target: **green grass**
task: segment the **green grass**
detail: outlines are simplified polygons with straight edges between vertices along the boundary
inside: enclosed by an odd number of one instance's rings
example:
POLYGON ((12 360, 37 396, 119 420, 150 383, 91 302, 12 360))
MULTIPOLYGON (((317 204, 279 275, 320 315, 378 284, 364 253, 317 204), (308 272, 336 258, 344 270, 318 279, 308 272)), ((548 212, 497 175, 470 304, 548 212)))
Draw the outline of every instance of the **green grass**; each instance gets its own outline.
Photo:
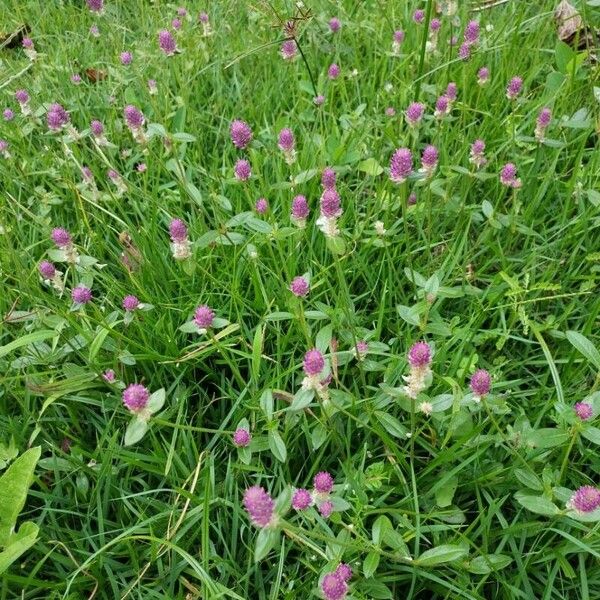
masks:
MULTIPOLYGON (((78 2, 5 0, 2 30, 27 22, 40 57, 32 64, 20 50, 0 50, 0 106, 12 106, 17 118, 0 126, 12 157, 0 160, 0 444, 42 445, 42 458, 22 516, 40 525, 39 541, 0 578, 0 598, 287 599, 319 598, 319 578, 343 561, 352 565, 351 598, 594 600, 600 596, 600 539, 598 521, 584 522, 565 510, 565 495, 583 485, 600 485, 598 447, 573 416, 572 405, 599 390, 599 354, 600 177, 598 68, 557 42, 550 0, 515 1, 472 14, 462 5, 459 28, 444 17, 437 55, 421 54, 424 28, 412 24, 411 13, 429 2, 308 2, 314 17, 299 24, 299 42, 325 104, 318 109, 305 61, 283 62, 278 50, 284 34, 267 2, 187 2, 190 15, 177 38, 181 53, 169 58, 158 51, 157 34, 175 15, 177 4, 106 0, 107 12, 96 19, 78 2), (331 472, 344 508, 325 521, 317 512, 285 514, 281 536, 264 559, 253 561, 258 533, 241 505, 245 488, 259 483, 276 497, 290 486, 310 488, 313 476, 322 469, 331 472), (121 401, 121 389, 101 380, 105 369, 115 369, 119 381, 166 389, 167 401, 141 442, 125 447, 122 440, 130 418, 121 401), (331 337, 338 339, 338 369, 331 386, 331 406, 314 400, 307 411, 289 411, 289 401, 301 386, 303 354, 317 343, 332 361, 331 337), (398 391, 408 370, 406 351, 421 338, 435 347, 428 399, 449 393, 446 409, 425 417, 398 391), (99 261, 87 269, 62 265, 67 289, 62 297, 40 281, 37 266, 51 248, 51 228, 67 227, 80 253, 99 261), (316 225, 323 167, 335 166, 344 213, 340 220, 344 250, 335 255, 316 225), (366 159, 386 169, 396 147, 412 147, 417 168, 424 145, 438 146, 441 164, 433 177, 396 186, 366 159), (46 131, 45 112, 53 101, 63 104, 80 132, 98 117, 115 147, 98 150, 87 136, 73 143, 46 131), (450 80, 459 86, 451 117, 440 123, 429 117, 415 134, 404 124, 403 111, 418 96, 429 114, 450 80), (170 148, 156 135, 145 148, 135 144, 121 117, 125 104, 137 104, 149 123, 161 124, 171 139, 170 148), (178 331, 201 303, 234 325, 222 335, 200 337, 178 331), (447 42, 473 15, 482 21, 481 44, 466 63, 447 42), (170 256, 168 222, 182 217, 195 244, 193 259, 182 265, 170 256), (493 376, 493 397, 479 405, 462 405, 473 370, 487 368, 493 376), (143 258, 140 270, 130 274, 121 263, 120 233, 128 232, 143 258), (236 150, 229 139, 229 124, 240 117, 255 131, 249 151, 236 150), (289 167, 277 146, 277 132, 289 125, 296 135, 297 161, 289 167), (93 278, 94 301, 83 310, 71 311, 70 288, 93 278), (312 210, 306 230, 289 223, 291 199, 305 194, 312 210), (128 293, 154 306, 124 326, 120 301, 128 293), (251 457, 233 447, 230 436, 243 418, 252 426, 251 457), (506 162, 515 162, 524 185, 516 193, 499 184, 498 173, 506 162), (488 164, 477 177, 468 161, 470 143, 484 138, 488 164), (536 116, 545 105, 554 113, 546 144, 533 141, 536 116), (559 509, 551 516, 527 509, 518 492, 551 500, 559 509), (311 293, 300 302, 287 289, 293 276, 311 272, 311 293), (91 67, 107 70, 104 81, 73 86, 69 75, 91 67), (233 164, 243 156, 251 161, 254 177, 244 186, 233 180, 233 164), (451 544, 458 558, 430 566, 423 552, 451 544), (22 117, 12 96, 18 88, 28 89, 35 118, 22 117), (522 75, 525 93, 513 104, 504 97, 507 81, 522 75), (101 194, 96 199, 81 183, 80 165, 90 166, 101 194), (119 197, 105 174, 112 167, 126 180, 127 192, 119 197), (204 38, 195 18, 202 8, 209 12, 214 35, 204 38), (400 58, 391 55, 392 33, 398 27, 407 31, 400 58), (367 359, 358 362, 349 351, 362 338, 371 344, 367 359), (244 216, 263 195, 271 204, 267 216, 244 216), (335 82, 327 81, 327 67, 335 61, 343 72, 335 82), (489 66, 491 83, 477 86, 477 70, 489 66), (342 30, 332 37, 326 23, 337 14, 342 30), (130 68, 118 62, 123 49, 135 54, 130 68), (157 79, 159 94, 149 96, 146 80, 157 79), (87 34, 93 21, 101 28, 98 40, 87 34), (377 220, 384 221, 386 236, 375 233, 377 220), (418 204, 406 205, 414 188, 418 204)), ((575 1, 588 24, 600 24, 598 7, 575 1)), ((277 12, 289 18, 293 3, 277 1, 277 12)))

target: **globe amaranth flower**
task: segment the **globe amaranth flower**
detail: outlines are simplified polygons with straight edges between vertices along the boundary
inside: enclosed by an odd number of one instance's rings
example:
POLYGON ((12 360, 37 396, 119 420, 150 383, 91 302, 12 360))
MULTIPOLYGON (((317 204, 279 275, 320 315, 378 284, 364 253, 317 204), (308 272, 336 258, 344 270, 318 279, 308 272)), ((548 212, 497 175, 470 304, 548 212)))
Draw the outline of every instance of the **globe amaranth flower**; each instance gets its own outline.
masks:
POLYGON ((169 227, 169 233, 172 241, 171 248, 173 257, 177 260, 185 260, 191 256, 191 244, 188 238, 188 230, 186 224, 180 219, 176 218, 171 220, 169 227))
POLYGON ((424 110, 425 108, 423 104, 419 102, 412 102, 408 107, 405 112, 406 122, 411 126, 417 126, 421 121, 424 114, 424 110))
POLYGON ((87 5, 90 11, 93 12, 99 13, 103 10, 104 6, 104 0, 87 0, 87 5))
POLYGON ((120 60, 123 66, 128 66, 132 63, 133 57, 133 56, 132 52, 128 51, 123 51, 120 55, 120 60))
POLYGON ((37 51, 36 51, 34 43, 32 39, 28 37, 24 37, 22 41, 22 47, 23 45, 25 55, 32 61, 36 60, 37 56, 37 51))
POLYGON ((139 414, 144 412, 149 402, 150 394, 147 388, 140 384, 131 384, 123 391, 122 398, 123 403, 128 410, 134 414, 139 414))
POLYGON ((255 206, 255 210, 256 210, 258 214, 262 215, 266 213, 268 209, 268 202, 266 198, 260 198, 256 201, 255 206))
POLYGON ((316 474, 313 480, 313 485, 317 493, 322 494, 330 494, 333 488, 334 482, 333 478, 330 473, 325 471, 321 471, 316 474))
POLYGON ((274 524, 275 519, 274 508, 274 501, 262 486, 252 486, 245 491, 243 499, 243 503, 244 507, 248 513, 251 521, 254 525, 260 528, 264 528, 274 524))
POLYGON ((251 438, 251 434, 247 429, 243 428, 237 428, 233 435, 233 443, 236 447, 241 448, 246 447, 250 444, 251 438))
POLYGON ((303 363, 303 369, 307 376, 316 376, 321 374, 325 366, 325 360, 322 353, 318 349, 314 348, 306 352, 303 363))
POLYGON ((128 312, 132 312, 139 308, 140 303, 137 297, 133 295, 128 295, 123 298, 122 305, 123 309, 128 312))
POLYGON ((512 163, 508 163, 501 169, 500 176, 500 180, 503 185, 516 189, 520 188, 522 185, 521 179, 516 177, 517 173, 517 167, 512 163))
POLYGON ((38 269, 43 279, 48 280, 52 280, 55 276, 57 271, 54 265, 50 262, 45 260, 39 263, 38 269))
POLYGON ((96 25, 98 24, 92 24, 90 27, 89 31, 92 36, 97 38, 98 37, 100 36, 100 31, 98 26, 96 25))
POLYGON ((328 78, 331 80, 336 80, 340 73, 340 68, 337 64, 333 63, 328 69, 328 78))
POLYGON ((205 305, 200 305, 202 306, 197 307, 194 314, 194 323, 201 329, 205 330, 209 328, 213 325, 215 314, 213 310, 209 306, 205 305))
POLYGON ((385 115, 389 117, 394 117, 396 113, 396 110, 392 107, 387 107, 385 110, 385 115))
POLYGON ((23 89, 20 89, 15 92, 15 99, 19 104, 21 111, 22 115, 27 115, 31 114, 31 110, 29 106, 30 97, 27 91, 23 89))
POLYGON ((305 297, 309 293, 310 287, 308 282, 305 277, 301 276, 296 276, 292 281, 289 287, 290 291, 297 297, 305 297))
POLYGON ((107 369, 102 375, 103 379, 108 383, 114 383, 116 379, 116 375, 114 370, 110 369, 107 369))
POLYGON ((334 33, 338 33, 341 28, 341 21, 336 17, 332 17, 329 21, 329 27, 331 32, 334 33))
POLYGON ((336 572, 326 573, 321 582, 321 590, 325 600, 343 600, 346 598, 348 591, 348 585, 340 575, 336 572))
POLYGON ((593 406, 585 402, 579 402, 574 405, 574 410, 576 414, 580 420, 585 421, 591 419, 593 415, 593 406))
POLYGON ((160 49, 168 56, 172 56, 176 53, 177 49, 175 38, 169 30, 164 29, 159 31, 158 36, 158 41, 160 49))
POLYGON ((358 357, 363 357, 367 354, 369 349, 368 344, 365 340, 360 340, 356 342, 355 350, 358 357))
POLYGON ((80 305, 84 305, 90 302, 92 298, 92 293, 90 289, 84 285, 80 284, 72 290, 71 295, 72 299, 76 304, 80 305))
POLYGON ((600 507, 600 491, 597 487, 586 485, 579 488, 571 497, 567 504, 567 508, 572 509, 580 513, 589 513, 594 511, 600 507))
POLYGON ((292 497, 292 508, 298 511, 305 510, 310 507, 313 501, 311 493, 307 489, 300 488, 296 489, 292 497))
POLYGON ((470 151, 470 155, 469 162, 474 165, 477 169, 481 168, 487 164, 487 160, 484 155, 485 149, 485 143, 482 139, 477 139, 471 144, 470 151))
POLYGON ((413 21, 417 24, 422 24, 425 20, 425 11, 421 9, 416 9, 418 10, 415 10, 412 17, 413 21))
POLYGON ((251 141, 253 137, 252 131, 249 125, 244 121, 235 119, 230 126, 230 134, 233 144, 239 149, 245 149, 251 141))
POLYGON ((152 79, 148 79, 147 83, 149 94, 154 95, 158 94, 158 89, 156 80, 152 79))
POLYGON ((408 352, 407 358, 411 367, 416 368, 421 368, 429 366, 431 363, 431 349, 428 343, 423 341, 419 341, 412 345, 408 352))
POLYGON ((491 387, 491 375, 486 369, 479 369, 473 373, 470 382, 470 388, 476 401, 477 401, 489 394, 491 387))
POLYGON ((69 247, 72 243, 71 235, 66 229, 62 228, 54 228, 51 233, 51 238, 58 248, 63 249, 69 247))
POLYGON ((309 215, 309 208, 308 203, 306 199, 303 195, 298 195, 293 198, 292 202, 291 213, 291 218, 294 223, 299 227, 304 227, 306 224, 306 220, 309 215))
POLYGON ((321 106, 324 104, 325 100, 325 96, 320 94, 313 98, 313 103, 317 106, 321 106))
POLYGON ((436 147, 432 145, 427 145, 423 151, 421 159, 422 170, 428 177, 434 172, 436 168, 438 163, 439 155, 438 151, 436 147))
POLYGON ((145 119, 143 114, 140 109, 133 105, 126 105, 123 112, 125 121, 129 129, 135 130, 140 129, 145 124, 145 119))
POLYGON ((446 97, 452 102, 456 101, 458 94, 458 88, 456 83, 454 82, 449 82, 446 89, 445 94, 446 97))
POLYGON ((451 107, 451 101, 446 95, 442 95, 437 99, 435 107, 434 116, 437 118, 442 118, 449 114, 451 107))
POLYGON ((3 112, 3 117, 5 121, 11 121, 14 117, 14 113, 10 108, 6 108, 3 112))
POLYGON ((515 100, 520 94, 522 90, 523 81, 521 77, 515 75, 509 82, 506 89, 506 94, 507 98, 511 100, 515 100))
POLYGON ((413 160, 411 151, 407 148, 399 148, 394 153, 390 162, 390 179, 395 183, 399 184, 404 182, 412 172, 413 160))
POLYGON ((322 185, 325 190, 331 190, 335 189, 336 185, 336 174, 334 170, 330 167, 326 167, 322 172, 321 181, 322 185))
POLYGON ((240 181, 247 181, 251 176, 251 168, 250 164, 247 160, 243 159, 239 159, 236 163, 234 167, 234 174, 236 178, 240 181))
POLYGON ((470 20, 465 28, 464 35, 464 39, 466 43, 471 44, 475 44, 479 41, 480 29, 478 21, 470 20))
POLYGON ((417 195, 414 191, 410 193, 407 199, 407 204, 410 206, 415 205, 417 202, 417 195))
POLYGON ((536 140, 541 141, 544 139, 546 129, 550 125, 552 118, 552 112, 548 107, 544 107, 540 112, 537 118, 535 132, 535 136, 536 140))
POLYGON ((171 27, 172 25, 173 29, 178 30, 180 29, 182 25, 182 21, 178 18, 173 18, 171 22, 171 27))
POLYGON ((487 67, 483 67, 478 70, 478 71, 477 75, 478 79, 477 81, 478 85, 482 86, 488 83, 490 76, 490 72, 488 68, 487 67))
MULTIPOLYGON (((409 376, 402 376, 407 385, 404 386, 404 391, 410 398, 415 399, 419 393, 425 390, 428 385, 428 380, 431 373, 430 367, 432 359, 431 347, 423 340, 412 345, 408 352, 407 356, 410 367, 409 376)), ((428 407, 422 404, 419 409, 426 414, 428 407)))
POLYGON ((57 131, 61 129, 67 125, 70 121, 70 117, 68 113, 63 106, 57 103, 51 104, 46 116, 48 128, 53 131, 57 131))
POLYGON ((393 35, 392 46, 392 52, 396 55, 400 53, 401 46, 405 38, 405 33, 401 30, 396 30, 393 35))
POLYGON ((340 563, 336 569, 335 572, 342 580, 347 581, 352 578, 352 569, 348 564, 344 563, 340 563))
POLYGON ((332 218, 339 217, 342 213, 340 196, 335 189, 329 188, 331 189, 325 189, 320 200, 320 209, 322 217, 332 218))
POLYGON ((458 52, 458 56, 460 60, 466 61, 470 59, 471 53, 471 44, 464 42, 459 48, 458 52))
POLYGON ((280 131, 278 138, 278 147, 283 151, 285 159, 288 164, 294 164, 296 156, 295 149, 295 140, 294 135, 292 130, 288 128, 285 128, 280 131))
POLYGON ((293 60, 297 56, 298 50, 297 45, 295 40, 291 39, 289 40, 285 40, 282 44, 280 51, 282 58, 289 61, 293 60))
POLYGON ((323 518, 329 518, 331 515, 333 511, 334 507, 333 503, 329 500, 327 500, 319 504, 318 508, 319 512, 323 518))
POLYGON ((441 26, 441 20, 437 18, 433 18, 430 22, 430 26, 429 24, 430 29, 433 33, 437 33, 440 30, 441 26))

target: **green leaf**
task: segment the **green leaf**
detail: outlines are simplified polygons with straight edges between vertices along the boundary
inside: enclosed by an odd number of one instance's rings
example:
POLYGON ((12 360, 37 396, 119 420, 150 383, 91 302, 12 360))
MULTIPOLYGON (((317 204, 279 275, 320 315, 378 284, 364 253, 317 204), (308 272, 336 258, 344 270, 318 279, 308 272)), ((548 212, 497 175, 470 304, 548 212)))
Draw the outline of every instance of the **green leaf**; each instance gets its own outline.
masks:
POLYGON ((342 237, 337 236, 335 237, 331 237, 327 238, 327 246, 330 251, 334 254, 339 255, 344 254, 346 249, 346 245, 342 237))
POLYGON ((321 424, 317 424, 314 428, 311 434, 311 443, 314 450, 317 450, 327 439, 327 431, 321 424))
POLYGON ((310 169, 300 173, 294 177, 294 184, 297 185, 308 181, 313 178, 317 175, 318 171, 317 169, 310 169))
POLYGON ((364 561, 363 565, 363 569, 364 577, 368 579, 373 576, 379 564, 380 558, 380 554, 375 551, 370 551, 367 555, 364 561))
POLYGON ((581 430, 581 435, 588 440, 595 444, 600 445, 600 429, 593 426, 587 426, 581 430))
POLYGON ((17 518, 24 505, 28 490, 33 480, 34 470, 41 453, 41 449, 39 446, 28 450, 14 461, 0 478, 0 547, 6 545, 8 540, 14 529, 17 518))
POLYGON ((188 133, 182 132, 177 132, 172 135, 172 139, 182 142, 192 143, 196 141, 196 137, 193 135, 188 133))
POLYGON ((148 429, 148 423, 144 420, 134 417, 130 422, 128 426, 125 434, 124 445, 129 446, 134 444, 141 440, 144 436, 148 429))
POLYGON ((301 388, 294 396, 294 398, 288 410, 291 411, 299 411, 304 409, 309 406, 313 399, 315 394, 314 390, 306 389, 301 388))
POLYGON ((152 393, 149 399, 147 407, 153 415, 161 409, 164 404, 166 397, 166 391, 162 388, 152 393))
POLYGON ((567 331, 566 336, 570 343, 586 358, 600 371, 600 353, 589 339, 580 333, 575 331, 567 331))
POLYGON ((375 158, 369 158, 359 163, 357 169, 371 176, 378 176, 384 171, 383 167, 379 164, 375 158))
POLYGON ((385 515, 380 515, 373 524, 372 531, 372 540, 375 545, 380 545, 386 532, 394 528, 389 518, 385 515))
POLYGON ((317 334, 315 341, 315 347, 322 352, 326 352, 333 336, 333 331, 331 325, 325 325, 317 334))
POLYGON ((254 561, 258 562, 263 559, 276 544, 279 541, 280 533, 279 529, 267 528, 263 528, 258 533, 255 545, 254 561))
POLYGON ((39 342, 58 335, 57 331, 51 330, 42 330, 22 336, 3 346, 0 346, 0 359, 14 350, 23 346, 39 342))
POLYGON ((565 43, 559 40, 556 44, 555 49, 555 55, 556 59, 557 67, 560 72, 564 74, 569 74, 567 68, 570 61, 575 57, 575 53, 571 47, 565 43))
POLYGON ((410 307, 403 305, 397 305, 397 310, 400 317, 409 324, 419 326, 420 322, 419 312, 416 306, 410 307))
POLYGON ((178 328, 180 332, 181 331, 185 333, 198 333, 199 329, 197 324, 192 320, 185 323, 178 328))
POLYGON ((445 545, 441 545, 426 551, 413 561, 415 565, 428 567, 454 561, 464 557, 467 553, 467 549, 462 546, 450 544, 445 545))
POLYGON ((18 533, 12 535, 2 552, 0 552, 0 576, 7 570, 11 563, 15 561, 34 544, 38 536, 39 528, 35 523, 29 521, 22 524, 19 529, 18 533))
POLYGON ((537 514, 548 516, 552 516, 558 514, 559 510, 557 506, 545 497, 528 495, 522 492, 517 492, 514 497, 519 503, 528 510, 537 514))
POLYGON ((543 491, 543 482, 539 479, 535 473, 519 468, 514 471, 515 476, 519 481, 521 483, 527 487, 536 491, 543 491))
POLYGON ((252 360, 251 367, 252 377, 255 382, 258 380, 260 373, 260 368, 261 364, 264 333, 265 324, 257 326, 254 336, 252 348, 252 360))
POLYGON ((405 438, 408 431, 400 422, 397 418, 385 412, 381 411, 375 411, 375 415, 381 424, 386 430, 389 434, 395 437, 400 438, 405 438))
POLYGON ((450 477, 443 485, 436 489, 435 493, 436 503, 440 508, 444 508, 450 506, 452 502, 455 493, 458 486, 458 479, 455 477, 450 477))
POLYGON ((484 575, 494 571, 500 570, 505 568, 512 562, 512 558, 506 555, 500 554, 492 554, 488 555, 484 555, 476 557, 468 563, 467 570, 472 573, 484 575))
POLYGON ((287 457, 287 452, 285 444, 281 436, 277 430, 270 430, 268 433, 268 441, 270 449, 275 458, 281 462, 285 464, 287 457))
POLYGON ((563 445, 569 440, 569 435, 566 431, 556 428, 543 428, 541 429, 529 431, 524 437, 525 443, 537 449, 547 449, 563 445))
POLYGON ((273 395, 271 390, 269 389, 263 391, 260 398, 260 405, 268 420, 271 420, 273 416, 273 395))

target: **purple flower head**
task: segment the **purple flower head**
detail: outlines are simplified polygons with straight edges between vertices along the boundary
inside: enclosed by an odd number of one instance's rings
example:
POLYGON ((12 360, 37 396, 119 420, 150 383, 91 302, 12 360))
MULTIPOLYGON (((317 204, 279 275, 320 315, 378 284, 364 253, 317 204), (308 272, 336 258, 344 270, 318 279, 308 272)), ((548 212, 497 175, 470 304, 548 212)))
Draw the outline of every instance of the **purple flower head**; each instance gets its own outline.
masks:
POLYGON ((348 564, 344 563, 340 563, 336 569, 335 573, 344 581, 348 581, 352 576, 352 569, 348 564))
POLYGON ((334 80, 339 76, 340 72, 340 68, 337 64, 333 63, 334 64, 331 64, 328 70, 328 75, 329 79, 334 80))
POLYGON ((478 21, 470 20, 467 25, 464 32, 464 39, 466 43, 471 44, 475 44, 478 42, 480 31, 480 27, 478 21))
POLYGON ((360 355, 364 355, 368 353, 368 344, 367 342, 363 340, 359 340, 356 344, 356 352, 360 355))
POLYGON ((22 44, 23 48, 28 49, 32 49, 34 48, 34 44, 32 39, 28 37, 26 37, 22 39, 22 44))
POLYGON ((582 513, 588 513, 593 511, 600 507, 600 489, 593 486, 586 485, 581 487, 574 493, 569 502, 569 506, 575 510, 582 513))
POLYGON ((71 296, 73 301, 77 304, 82 305, 86 304, 90 302, 92 298, 92 294, 91 290, 87 287, 83 285, 80 285, 72 289, 71 296))
POLYGON ((517 171, 517 167, 512 163, 508 163, 501 169, 500 176, 500 180, 502 184, 508 187, 517 188, 521 187, 521 180, 516 177, 517 171))
POLYGON ((411 151, 407 148, 398 148, 392 156, 390 163, 390 177, 393 182, 398 183, 404 182, 412 172, 413 161, 411 151))
POLYGON ((174 55, 177 50, 176 42, 174 37, 169 30, 164 29, 158 32, 158 41, 160 49, 168 56, 174 55))
POLYGON ((127 66, 131 64, 133 57, 132 53, 129 51, 125 51, 120 54, 120 60, 122 64, 122 65, 127 66))
POLYGON ((485 142, 480 139, 476 139, 471 146, 471 151, 476 154, 483 154, 485 150, 485 142))
POLYGON ((393 42, 397 44, 401 44, 404 40, 405 39, 405 35, 404 31, 400 30, 395 30, 393 36, 393 42))
POLYGON ((145 124, 145 119, 143 114, 136 106, 132 105, 127 105, 124 109, 124 118, 128 127, 133 130, 140 129, 145 124))
POLYGON ((326 189, 323 193, 320 200, 320 205, 321 215, 328 218, 340 216, 341 212, 340 197, 335 189, 326 189))
POLYGON ((98 26, 96 25, 98 24, 92 24, 89 31, 92 36, 95 37, 99 37, 100 35, 100 31, 98 26))
POLYGON ((266 213, 268 209, 268 202, 266 198, 260 198, 256 201, 255 206, 255 208, 258 214, 262 214, 261 215, 266 213))
POLYGON ((332 33, 337 33, 341 28, 341 21, 336 17, 334 17, 329 20, 329 27, 332 33))
POLYGON ((452 35, 449 41, 449 45, 452 47, 456 46, 458 42, 459 39, 457 35, 452 35))
POLYGON ((146 163, 138 163, 136 167, 136 170, 140 173, 142 173, 146 171, 147 170, 147 166, 146 163))
POLYGON ((62 228, 54 228, 51 233, 51 240, 55 243, 57 247, 62 248, 68 247, 72 242, 71 237, 69 233, 66 229, 62 228))
POLYGON ((432 356, 431 355, 431 349, 428 343, 423 341, 419 341, 412 345, 408 352, 408 361, 411 367, 416 368, 421 368, 428 367, 431 363, 432 356))
POLYGON ((250 444, 251 438, 251 434, 247 429, 243 428, 237 428, 233 435, 233 442, 235 446, 241 448, 246 447, 250 444))
POLYGON ((138 413, 146 408, 150 397, 150 393, 146 387, 140 384, 130 384, 124 391, 122 395, 122 401, 126 408, 133 413, 138 413))
POLYGON ((345 600, 348 591, 348 587, 346 583, 336 572, 325 574, 321 582, 321 590, 325 600, 345 600))
POLYGON ((92 120, 90 124, 90 129, 92 133, 95 137, 99 137, 103 135, 104 131, 104 127, 102 122, 98 120, 92 120))
POLYGON ((320 374, 323 370, 325 366, 325 361, 323 355, 318 349, 314 348, 305 353, 303 365, 304 372, 309 376, 315 376, 320 374))
POLYGON ((405 112, 406 119, 409 125, 414 126, 418 124, 421 120, 423 116, 425 108, 423 104, 418 102, 412 102, 408 107, 405 112))
POLYGON ((314 104, 317 106, 321 106, 324 104, 325 100, 325 96, 321 95, 317 95, 313 100, 314 104))
POLYGON ((583 421, 591 419, 593 415, 593 409, 591 405, 587 403, 583 402, 579 402, 574 405, 574 409, 577 416, 583 421))
POLYGON ((86 183, 87 182, 92 182, 94 178, 93 174, 90 168, 86 166, 82 166, 82 176, 86 183))
POLYGON ((298 195, 293 198, 292 204, 291 215, 293 219, 299 220, 303 220, 307 218, 309 214, 309 209, 308 204, 306 198, 302 195, 298 195))
POLYGON ((87 4, 90 11, 93 12, 100 12, 103 10, 104 0, 87 0, 87 4))
POLYGON ((460 60, 466 61, 470 58, 471 54, 471 46, 469 43, 465 42, 459 47, 458 56, 460 60))
POLYGON ((479 369, 473 373, 470 382, 470 387, 474 395, 478 397, 483 397, 487 395, 490 391, 491 387, 491 377, 488 371, 483 369, 479 369))
POLYGON ((330 167, 326 167, 322 172, 321 181, 323 188, 327 190, 330 189, 335 189, 336 183, 336 174, 334 170, 330 167))
POLYGON ((295 58, 297 54, 297 45, 295 40, 291 39, 283 42, 280 51, 282 56, 284 60, 291 60, 295 58))
POLYGON ((423 151, 421 159, 422 166, 425 171, 432 171, 436 168, 438 161, 439 155, 438 151, 436 147, 432 145, 427 145, 423 151))
POLYGON ((450 82, 447 86, 445 94, 451 102, 452 102, 456 101, 458 92, 458 88, 456 83, 454 82, 450 82))
POLYGON ((443 116, 448 114, 450 106, 450 99, 446 95, 442 95, 436 100, 435 115, 438 117, 443 116))
POLYGON ((305 297, 309 292, 310 288, 309 283, 305 278, 301 276, 296 276, 292 281, 289 287, 290 291, 297 297, 305 297))
POLYGON ((202 305, 196 308, 194 316, 194 322, 199 328, 206 329, 211 327, 213 323, 215 317, 215 313, 211 308, 206 305, 202 305))
POLYGON ((180 19, 178 18, 173 18, 171 22, 171 27, 172 25, 173 29, 178 30, 181 28, 182 23, 180 19))
POLYGON ((235 120, 231 123, 230 130, 231 140, 236 147, 240 149, 245 149, 251 141, 253 136, 250 126, 245 122, 241 120, 235 120))
POLYGON ((471 144, 470 153, 470 162, 476 166, 477 168, 481 168, 487 164, 487 160, 484 155, 485 149, 485 143, 482 139, 477 139, 471 144))
POLYGON ((120 175, 117 171, 113 169, 109 169, 107 172, 107 176, 113 181, 113 183, 117 184, 120 179, 120 175))
POLYGON ((302 488, 295 490, 295 491, 292 497, 292 507, 296 510, 304 510, 308 508, 312 503, 312 498, 310 492, 305 489, 302 488))
POLYGON ((436 18, 433 18, 430 23, 430 29, 435 32, 439 31, 441 27, 441 23, 440 19, 436 18))
POLYGON ((550 124, 552 117, 552 113, 550 109, 544 106, 540 112, 537 119, 537 126, 542 129, 547 128, 550 124))
POLYGON ((387 107, 385 110, 385 115, 389 117, 394 117, 396 113, 395 109, 392 107, 387 107))
POLYGON ((205 12, 201 12, 198 17, 199 21, 204 24, 207 24, 209 20, 209 17, 207 13, 205 12))
POLYGON ((424 22, 425 18, 425 11, 421 9, 416 9, 418 10, 415 10, 412 17, 414 22, 418 24, 422 24, 424 22))
POLYGON ((185 7, 179 7, 177 10, 177 15, 180 17, 184 17, 187 15, 187 11, 185 7))
POLYGON ((122 305, 123 309, 128 312, 132 312, 139 308, 140 303, 137 297, 133 295, 128 295, 123 298, 122 305))
POLYGON ((14 117, 14 113, 10 108, 6 108, 3 112, 3 117, 5 121, 11 121, 14 117))
POLYGON ((5 157, 7 157, 6 155, 9 144, 6 140, 2 139, 0 139, 0 154, 5 154, 5 157))
POLYGON ((319 511, 322 517, 327 518, 332 514, 334 508, 333 504, 330 500, 326 500, 319 505, 319 511))
POLYGON ((485 85, 489 80, 490 72, 488 68, 487 67, 483 67, 481 68, 480 68, 477 75, 478 77, 478 84, 481 85, 485 85))
POLYGON ((334 481, 330 473, 325 471, 321 471, 314 476, 313 483, 314 487, 317 492, 323 494, 330 494, 333 488, 334 481))
POLYGON ((55 103, 50 105, 50 107, 46 116, 49 129, 55 131, 59 130, 69 123, 70 119, 68 112, 64 108, 63 106, 57 103, 55 103))
POLYGON ((27 91, 23 89, 22 89, 15 91, 15 98, 20 105, 26 105, 29 101, 30 97, 27 91))
POLYGON ((278 139, 278 145, 281 150, 285 152, 289 152, 294 149, 295 143, 294 135, 291 129, 285 128, 280 131, 278 139))
POLYGON ((417 196, 416 192, 411 192, 408 197, 407 202, 408 205, 415 205, 417 202, 417 196))
POLYGON ((240 181, 247 181, 251 176, 251 167, 249 162, 245 159, 241 159, 236 162, 234 169, 234 173, 236 178, 240 181))
POLYGON ((182 242, 187 239, 188 234, 188 230, 186 224, 180 219, 174 218, 176 219, 172 219, 169 225, 169 231, 172 242, 182 242))
POLYGON ((114 383, 116 379, 116 375, 114 371, 115 370, 109 369, 102 374, 103 379, 107 382, 110 383, 114 383))
POLYGON ((506 89, 506 95, 508 99, 513 100, 518 97, 522 90, 523 81, 521 77, 515 76, 509 82, 506 89))
POLYGON ((56 272, 56 268, 51 262, 43 260, 38 267, 40 273, 43 278, 49 280, 55 277, 56 272))
POLYGON ((150 94, 156 94, 158 90, 156 80, 152 79, 147 80, 148 89, 150 94))
POLYGON ((274 512, 274 502, 270 495, 261 486, 252 486, 245 491, 243 500, 243 504, 250 517, 251 522, 256 526, 262 528, 266 527, 272 523, 274 512))

